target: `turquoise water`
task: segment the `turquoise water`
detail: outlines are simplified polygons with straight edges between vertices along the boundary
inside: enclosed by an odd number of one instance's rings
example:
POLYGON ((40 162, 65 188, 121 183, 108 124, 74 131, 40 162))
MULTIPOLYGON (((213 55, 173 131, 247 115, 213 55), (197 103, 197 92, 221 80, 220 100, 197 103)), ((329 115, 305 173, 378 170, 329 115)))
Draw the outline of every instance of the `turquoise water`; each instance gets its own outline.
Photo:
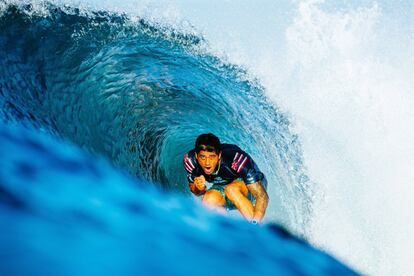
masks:
POLYGON ((290 133, 288 119, 267 100, 260 84, 250 79, 242 68, 226 63, 202 50, 204 39, 143 21, 131 21, 127 16, 105 12, 85 12, 78 9, 46 4, 41 11, 31 5, 6 4, 2 9, 0 20, 0 65, 2 167, 0 192, 2 229, 1 248, 3 258, 0 269, 5 274, 124 274, 147 273, 179 275, 198 269, 207 257, 212 265, 203 269, 204 274, 234 272, 229 263, 245 261, 236 271, 243 274, 259 273, 270 275, 277 273, 328 273, 353 274, 351 270, 275 225, 259 228, 251 226, 245 222, 210 214, 192 200, 189 194, 181 161, 184 153, 192 147, 196 136, 201 132, 213 131, 224 141, 237 143, 256 156, 268 177, 277 186, 280 197, 273 212, 283 214, 280 220, 301 234, 305 233, 311 208, 308 179, 302 170, 302 160, 297 137, 290 133), (301 252, 316 262, 301 264, 301 252), (80 149, 107 160, 110 164, 85 154, 80 149), (282 207, 290 202, 297 207, 288 212, 282 207), (125 173, 115 172, 112 166, 125 173))
MULTIPOLYGON (((0 88, 1 122, 8 125, 22 125, 74 144, 88 152, 105 158, 113 166, 137 179, 178 197, 190 198, 181 166, 182 154, 192 147, 195 138, 200 132, 213 131, 224 141, 238 144, 252 155, 269 179, 270 204, 265 221, 279 223, 367 274, 403 275, 412 269, 409 253, 412 244, 409 208, 413 191, 411 187, 413 146, 412 109, 412 23, 413 5, 408 1, 269 1, 257 2, 127 1, 52 1, 0 1, 0 88)), ((53 252, 45 250, 46 257, 53 252)))

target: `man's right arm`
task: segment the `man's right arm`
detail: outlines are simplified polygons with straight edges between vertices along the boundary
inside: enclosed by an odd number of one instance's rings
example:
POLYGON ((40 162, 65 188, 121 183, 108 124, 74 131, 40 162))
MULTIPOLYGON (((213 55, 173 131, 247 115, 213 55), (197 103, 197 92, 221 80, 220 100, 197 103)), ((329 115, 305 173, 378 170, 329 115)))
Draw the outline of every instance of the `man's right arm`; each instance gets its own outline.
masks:
POLYGON ((184 161, 183 159, 184 167, 185 171, 186 169, 188 183, 190 190, 194 195, 199 196, 203 195, 206 191, 205 180, 204 176, 196 176, 196 172, 195 168, 196 166, 189 156, 188 152, 187 154, 184 155, 184 161))
POLYGON ((194 182, 190 182, 189 185, 190 191, 197 196, 199 196, 205 194, 206 190, 205 180, 204 176, 194 177, 194 182))
POLYGON ((201 196, 201 195, 205 194, 206 190, 206 189, 199 190, 195 184, 193 183, 189 183, 189 187, 191 192, 195 195, 197 196, 201 196))

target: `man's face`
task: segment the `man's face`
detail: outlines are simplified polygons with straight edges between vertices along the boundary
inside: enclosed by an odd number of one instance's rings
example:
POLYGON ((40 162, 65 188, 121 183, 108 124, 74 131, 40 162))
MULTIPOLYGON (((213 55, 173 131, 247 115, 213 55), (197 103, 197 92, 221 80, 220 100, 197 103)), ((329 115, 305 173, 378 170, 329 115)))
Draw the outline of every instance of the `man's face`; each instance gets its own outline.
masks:
POLYGON ((199 164, 202 168, 205 174, 208 175, 212 174, 215 170, 219 162, 221 155, 214 152, 210 152, 201 150, 196 156, 197 160, 199 164))

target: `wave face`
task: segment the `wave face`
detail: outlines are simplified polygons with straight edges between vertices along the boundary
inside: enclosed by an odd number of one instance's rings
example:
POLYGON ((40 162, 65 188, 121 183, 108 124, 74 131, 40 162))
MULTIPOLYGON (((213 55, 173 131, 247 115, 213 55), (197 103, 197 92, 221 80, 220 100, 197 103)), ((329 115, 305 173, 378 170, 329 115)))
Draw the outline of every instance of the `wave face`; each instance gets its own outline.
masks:
POLYGON ((241 275, 352 275, 356 273, 331 257, 290 234, 281 227, 271 223, 261 227, 255 227, 239 219, 232 219, 204 210, 200 204, 188 196, 181 163, 183 154, 192 147, 198 133, 210 131, 220 136, 223 141, 236 143, 251 153, 267 176, 272 204, 267 219, 281 222, 297 233, 304 234, 308 226, 312 205, 309 181, 303 171, 300 147, 296 137, 289 132, 289 121, 263 96, 263 89, 240 68, 224 63, 204 50, 205 42, 200 37, 179 33, 169 28, 105 12, 92 12, 48 4, 39 7, 11 4, 3 5, 0 1, 0 155, 0 226, 1 275, 47 274, 54 275, 89 275, 122 274, 188 275, 197 271, 202 275, 237 273, 241 275), (115 170, 113 166, 128 172, 128 176, 115 170), (162 190, 177 191, 181 193, 167 193, 162 190), (79 147, 94 155, 85 154, 79 147))
POLYGON ((200 133, 213 132, 224 142, 237 144, 251 154, 268 178, 271 201, 268 214, 268 220, 279 221, 300 235, 306 232, 312 208, 312 191, 310 183, 303 169, 300 146, 295 135, 290 134, 288 119, 264 97, 263 88, 242 69, 224 62, 206 52, 206 42, 200 37, 178 32, 168 27, 148 23, 141 19, 134 20, 123 15, 105 12, 87 12, 66 6, 60 7, 50 4, 44 4, 41 9, 28 5, 7 4, 2 8, 0 20, 0 90, 1 120, 8 124, 22 124, 29 128, 38 129, 70 141, 89 151, 106 157, 117 167, 153 183, 157 183, 166 190, 188 193, 182 163, 182 155, 193 147, 195 139, 200 133))

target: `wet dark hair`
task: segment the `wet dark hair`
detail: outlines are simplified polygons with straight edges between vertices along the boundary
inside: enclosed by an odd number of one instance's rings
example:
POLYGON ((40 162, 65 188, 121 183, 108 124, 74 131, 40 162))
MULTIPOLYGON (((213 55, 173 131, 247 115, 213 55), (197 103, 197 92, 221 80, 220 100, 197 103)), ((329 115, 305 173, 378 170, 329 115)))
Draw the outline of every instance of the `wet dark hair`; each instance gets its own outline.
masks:
POLYGON ((195 144, 195 149, 198 154, 201 150, 210 152, 214 152, 218 154, 221 152, 221 145, 220 141, 218 137, 211 133, 206 133, 208 134, 202 134, 197 137, 195 144))

